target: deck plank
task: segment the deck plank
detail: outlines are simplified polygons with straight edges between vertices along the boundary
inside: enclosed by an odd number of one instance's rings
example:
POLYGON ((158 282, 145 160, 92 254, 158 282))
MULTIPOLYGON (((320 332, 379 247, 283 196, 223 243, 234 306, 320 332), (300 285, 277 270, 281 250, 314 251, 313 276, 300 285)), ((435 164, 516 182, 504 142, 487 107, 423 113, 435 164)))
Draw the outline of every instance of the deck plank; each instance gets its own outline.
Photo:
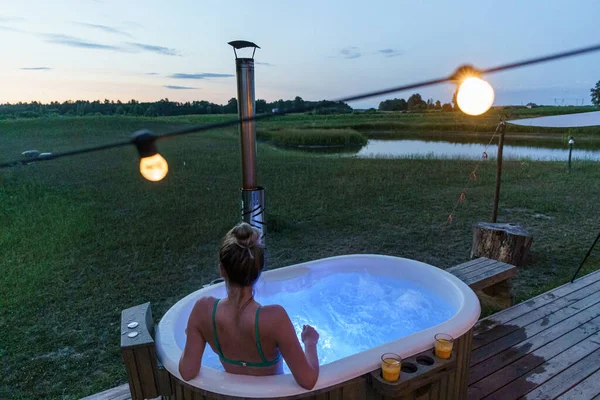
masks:
POLYGON ((452 274, 457 273, 466 272, 476 268, 477 265, 481 265, 483 263, 496 261, 483 257, 480 258, 477 258, 467 262, 451 267, 446 269, 447 272, 454 273, 452 274))
POLYGON ((97 393, 83 398, 80 400, 131 400, 131 395, 129 387, 127 383, 99 393, 97 393))
MULTIPOLYGON (((494 357, 474 366, 470 368, 469 381, 470 385, 488 376, 523 357, 543 347, 551 344, 555 340, 562 340, 566 336, 575 340, 582 335, 588 335, 596 331, 600 330, 600 305, 595 305, 560 322, 549 329, 538 334, 527 340, 523 341, 512 347, 498 354, 494 357)), ((586 337, 582 336, 580 340, 586 337)))
POLYGON ((591 399, 595 398, 600 395, 600 371, 598 371, 593 374, 565 393, 557 398, 557 400, 572 400, 591 399))
POLYGON ((529 393, 523 398, 527 400, 535 400, 554 399, 572 388, 576 387, 584 379, 600 369, 600 348, 566 369, 529 393))
POLYGON ((463 280, 468 279, 473 277, 498 268, 517 268, 495 260, 490 260, 474 266, 469 269, 470 270, 465 271, 463 270, 457 271, 456 276, 463 280))
MULTIPOLYGON (((592 335, 600 336, 600 318, 596 318, 595 320, 583 325, 572 331, 526 355, 496 371, 486 376, 477 382, 469 386, 469 399, 481 399, 522 376, 574 346, 585 340, 595 340, 592 335)), ((488 362, 480 364, 487 367, 488 362)))
POLYGON ((476 349, 471 352, 471 367, 490 358, 505 350, 531 338, 538 333, 545 331, 557 324, 569 318, 580 311, 596 305, 600 302, 600 296, 589 296, 571 305, 537 320, 529 324, 514 330, 509 334, 476 349))
POLYGON ((557 356, 543 363, 543 364, 521 376, 485 398, 487 400, 500 400, 517 399, 525 395, 563 371, 573 364, 583 359, 587 362, 596 357, 600 364, 600 351, 600 333, 596 333, 585 340, 571 347, 557 356))
POLYGON ((477 334, 474 339, 473 347, 475 351, 482 347, 516 331, 525 328, 529 325, 546 318, 557 318, 552 316, 565 308, 576 305, 580 307, 584 303, 592 301, 591 295, 600 291, 600 280, 566 296, 562 297, 536 309, 520 316, 510 321, 485 332, 477 334))
POLYGON ((469 286, 474 290, 479 290, 487 288, 498 283, 506 280, 515 277, 517 273, 517 269, 513 267, 509 269, 502 267, 495 269, 490 271, 485 274, 479 275, 474 277, 467 280, 469 286))
POLYGON ((578 279, 573 283, 568 283, 545 293, 543 293, 531 299, 501 311, 486 318, 478 322, 474 331, 475 335, 480 335, 500 325, 505 324, 521 316, 539 308, 553 301, 566 296, 585 287, 600 281, 600 271, 596 271, 578 279))

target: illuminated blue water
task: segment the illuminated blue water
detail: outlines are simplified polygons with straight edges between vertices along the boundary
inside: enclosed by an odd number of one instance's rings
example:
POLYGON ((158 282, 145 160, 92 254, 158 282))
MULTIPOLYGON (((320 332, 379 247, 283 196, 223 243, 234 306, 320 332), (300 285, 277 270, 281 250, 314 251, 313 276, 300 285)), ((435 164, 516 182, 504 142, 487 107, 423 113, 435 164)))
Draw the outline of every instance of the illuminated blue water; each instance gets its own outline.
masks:
MULTIPOLYGON (((303 324, 311 325, 319 332, 318 354, 321 365, 352 355, 442 323, 452 317, 456 311, 433 292, 412 282, 385 277, 374 276, 367 273, 338 273, 323 277, 301 291, 287 292, 283 291, 271 296, 262 296, 258 292, 256 300, 263 305, 280 304, 285 308, 292 321, 299 339, 303 324)), ((224 370, 217 356, 207 345, 202 364, 220 370, 224 370)), ((284 365, 285 373, 289 373, 288 366, 284 365)))

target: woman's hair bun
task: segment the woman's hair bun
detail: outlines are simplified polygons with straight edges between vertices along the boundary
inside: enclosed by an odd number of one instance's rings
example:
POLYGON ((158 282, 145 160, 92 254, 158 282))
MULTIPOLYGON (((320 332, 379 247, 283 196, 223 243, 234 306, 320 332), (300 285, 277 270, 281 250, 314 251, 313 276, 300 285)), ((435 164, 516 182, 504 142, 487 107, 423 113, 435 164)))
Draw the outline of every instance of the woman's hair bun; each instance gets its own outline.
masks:
POLYGON ((237 243, 240 247, 251 248, 260 245, 260 232, 249 224, 244 222, 242 222, 235 226, 231 231, 232 236, 234 237, 237 243))

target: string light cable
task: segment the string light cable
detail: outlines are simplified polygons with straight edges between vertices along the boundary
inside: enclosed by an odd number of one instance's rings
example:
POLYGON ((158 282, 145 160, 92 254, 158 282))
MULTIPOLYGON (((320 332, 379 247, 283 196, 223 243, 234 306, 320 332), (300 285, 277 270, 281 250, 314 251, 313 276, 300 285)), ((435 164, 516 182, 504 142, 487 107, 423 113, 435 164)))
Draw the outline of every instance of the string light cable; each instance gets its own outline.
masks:
MULTIPOLYGON (((316 107, 302 107, 285 112, 279 112, 268 114, 262 114, 251 117, 234 119, 227 121, 216 123, 196 125, 154 136, 147 131, 137 131, 131 139, 102 145, 55 153, 43 153, 34 158, 23 158, 12 161, 0 163, 0 168, 5 168, 77 155, 132 145, 137 147, 141 160, 140 170, 150 165, 146 170, 149 176, 159 177, 167 166, 160 167, 161 161, 157 156, 152 161, 147 159, 157 155, 164 161, 157 151, 155 145, 156 141, 194 133, 234 126, 246 122, 263 120, 292 113, 301 113, 314 110, 316 107)), ((600 51, 600 43, 592 46, 567 51, 479 70, 468 65, 458 68, 456 72, 447 77, 439 78, 345 97, 332 101, 339 102, 347 102, 361 100, 404 91, 426 87, 449 82, 459 84, 470 78, 476 79, 480 76, 523 67, 600 51)), ((487 88, 478 82, 478 90, 487 88)), ((144 175, 147 179, 151 179, 144 175)))

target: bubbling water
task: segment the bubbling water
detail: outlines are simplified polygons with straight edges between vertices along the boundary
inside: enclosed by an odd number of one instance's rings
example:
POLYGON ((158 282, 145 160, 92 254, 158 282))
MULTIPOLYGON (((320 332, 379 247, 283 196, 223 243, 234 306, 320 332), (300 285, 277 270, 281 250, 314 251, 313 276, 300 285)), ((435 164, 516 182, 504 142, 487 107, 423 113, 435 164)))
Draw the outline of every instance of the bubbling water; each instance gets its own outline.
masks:
MULTIPOLYGON (((288 292, 284 290, 272 295, 263 295, 257 293, 256 300, 263 305, 279 304, 285 308, 294 326, 299 340, 304 324, 312 325, 320 335, 317 347, 320 365, 329 363, 437 325, 451 318, 457 312, 435 293, 413 282, 377 276, 366 273, 351 272, 353 273, 336 273, 321 278, 301 291, 288 292)), ((207 345, 202 362, 205 366, 220 370, 224 370, 218 357, 207 345)), ((284 373, 290 373, 289 368, 284 363, 284 373)))

